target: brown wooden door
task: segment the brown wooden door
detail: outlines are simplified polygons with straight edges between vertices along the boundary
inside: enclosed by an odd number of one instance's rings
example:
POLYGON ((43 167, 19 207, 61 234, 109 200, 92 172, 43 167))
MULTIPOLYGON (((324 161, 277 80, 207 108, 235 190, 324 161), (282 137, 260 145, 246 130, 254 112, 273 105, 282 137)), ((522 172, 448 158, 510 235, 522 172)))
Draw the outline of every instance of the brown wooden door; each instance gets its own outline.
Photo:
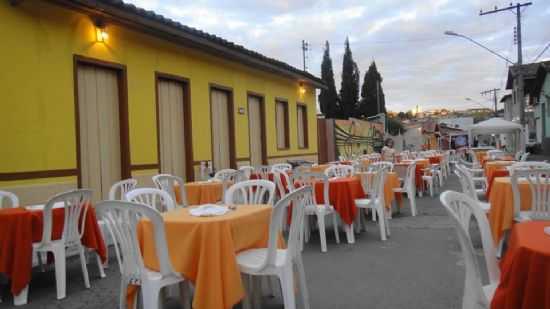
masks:
POLYGON ((250 164, 253 166, 259 166, 265 164, 264 149, 265 146, 263 117, 262 115, 263 111, 262 101, 260 97, 254 96, 249 96, 248 99, 249 130, 250 148, 250 164))
POLYGON ((211 89, 211 104, 212 138, 213 167, 216 170, 231 168, 232 164, 231 160, 232 158, 231 153, 232 149, 231 142, 232 140, 230 134, 232 134, 230 123, 230 114, 232 111, 230 108, 230 100, 228 92, 216 89, 211 89))

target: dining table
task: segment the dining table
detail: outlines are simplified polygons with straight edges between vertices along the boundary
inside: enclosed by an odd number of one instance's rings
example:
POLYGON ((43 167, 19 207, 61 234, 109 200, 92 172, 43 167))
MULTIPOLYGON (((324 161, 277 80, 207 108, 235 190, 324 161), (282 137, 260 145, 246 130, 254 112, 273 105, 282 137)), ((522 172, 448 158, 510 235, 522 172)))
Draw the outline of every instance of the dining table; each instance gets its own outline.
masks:
POLYGON ((494 161, 489 161, 485 163, 484 169, 484 173, 486 177, 487 181, 486 197, 489 198, 492 187, 493 182, 495 178, 500 177, 504 177, 509 176, 509 172, 507 167, 512 165, 516 161, 509 161, 498 160, 494 161))
POLYGON ((550 221, 529 221, 515 224, 512 228, 508 242, 508 247, 500 263, 501 274, 499 283, 491 302, 491 309, 550 309, 550 221))
MULTIPOLYGON (((243 250, 259 248, 266 248, 269 235, 269 227, 271 219, 272 205, 238 205, 235 209, 221 216, 205 217, 192 216, 189 210, 195 207, 179 208, 162 214, 169 257, 175 272, 179 273, 186 279, 192 281, 194 288, 193 309, 214 309, 231 308, 245 296, 241 275, 236 259, 237 254, 243 250)), ((152 222, 144 219, 138 223, 137 232, 144 264, 148 268, 158 271, 159 265, 156 255, 152 222)), ((128 300, 133 299, 139 287, 133 287, 129 291, 128 300)), ((283 247, 284 243, 281 238, 279 242, 279 247, 283 247)))
MULTIPOLYGON (((198 205, 210 203, 216 203, 222 200, 223 196, 223 191, 224 187, 223 182, 215 180, 210 180, 206 181, 199 181, 189 182, 184 184, 188 205, 198 205)), ((178 184, 174 184, 174 190, 177 204, 181 206, 180 193, 180 188, 178 184)))
MULTIPOLYGON (((494 179, 489 197, 490 208, 488 216, 489 221, 494 242, 498 244, 502 237, 504 232, 512 228, 514 216, 514 200, 511 181, 510 177, 499 177, 494 179)), ((518 184, 520 195, 520 209, 525 211, 531 209, 532 199, 530 192, 529 184, 525 181, 520 180, 518 184)))
MULTIPOLYGON (((43 211, 43 205, 35 205, 29 208, 24 207, 8 208, 0 209, 0 272, 7 276, 11 282, 10 290, 14 297, 22 297, 23 290, 27 288, 31 280, 31 276, 33 264, 33 243, 41 242, 44 222, 43 211)), ((85 218, 83 234, 81 240, 84 246, 97 252, 103 263, 107 258, 107 251, 100 227, 92 205, 88 205, 85 218)), ((55 207, 52 210, 52 240, 57 240, 61 238, 63 232, 64 222, 64 207, 55 207)), ((26 303, 26 299, 19 299, 18 302, 26 303)))

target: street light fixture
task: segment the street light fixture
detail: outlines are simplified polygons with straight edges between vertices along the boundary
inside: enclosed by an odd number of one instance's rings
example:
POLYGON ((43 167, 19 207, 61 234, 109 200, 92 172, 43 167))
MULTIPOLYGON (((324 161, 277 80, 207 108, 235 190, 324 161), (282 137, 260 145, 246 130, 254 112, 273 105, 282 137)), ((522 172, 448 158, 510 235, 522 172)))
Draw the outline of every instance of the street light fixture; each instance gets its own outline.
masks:
POLYGON ((465 35, 457 33, 449 30, 444 32, 445 35, 452 36, 460 37, 465 39, 486 50, 504 60, 508 63, 512 65, 516 64, 507 58, 501 55, 489 48, 485 46, 471 38, 465 35))

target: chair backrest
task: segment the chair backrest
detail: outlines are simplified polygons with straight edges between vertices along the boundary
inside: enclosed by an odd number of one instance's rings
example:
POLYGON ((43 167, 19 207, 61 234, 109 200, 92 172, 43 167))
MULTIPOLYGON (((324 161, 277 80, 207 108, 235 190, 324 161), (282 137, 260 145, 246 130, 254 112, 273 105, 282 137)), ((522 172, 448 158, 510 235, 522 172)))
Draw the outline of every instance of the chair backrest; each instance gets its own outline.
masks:
POLYGON ((254 172, 254 167, 250 166, 242 166, 238 169, 244 174, 242 174, 243 178, 242 180, 249 180, 251 176, 254 172))
POLYGON ((43 211, 43 231, 41 244, 49 244, 52 240, 53 208, 55 204, 62 204, 64 209, 64 222, 61 240, 66 244, 75 244, 79 242, 84 232, 87 212, 89 207, 92 207, 91 204, 92 191, 85 189, 79 189, 58 194, 51 198, 45 205, 43 211))
POLYGON ((261 179, 268 180, 269 178, 269 174, 271 171, 271 166, 267 165, 261 165, 263 166, 259 166, 255 167, 255 172, 261 179))
POLYGON ((274 267, 275 265, 278 246, 278 241, 281 234, 281 222, 285 214, 285 210, 292 206, 291 223, 286 244, 288 249, 286 256, 287 262, 291 262, 294 258, 300 254, 301 250, 303 224, 305 212, 305 206, 313 204, 313 189, 309 186, 304 186, 290 193, 280 200, 273 208, 269 230, 268 251, 265 260, 263 261, 261 269, 268 267, 274 267))
POLYGON ((482 289, 483 284, 481 275, 482 271, 478 263, 477 256, 474 249, 469 231, 469 223, 472 216, 476 219, 480 231, 486 266, 490 283, 495 283, 499 281, 500 273, 497 263, 496 256, 496 251, 487 217, 477 202, 470 198, 464 194, 452 191, 446 191, 439 197, 448 214, 455 226, 465 262, 466 277, 465 278, 465 296, 463 300, 463 308, 488 308, 488 301, 485 296, 482 289), (479 302, 485 305, 485 307, 479 307, 479 302))
POLYGON ((519 186, 521 182, 526 182, 529 187, 529 193, 531 196, 531 212, 530 217, 533 219, 550 219, 550 168, 522 168, 514 169, 514 171, 511 175, 511 180, 514 203, 514 212, 517 217, 521 210, 521 200, 523 200, 519 186))
POLYGON ((477 158, 477 156, 475 152, 473 150, 469 149, 468 152, 468 154, 471 160, 471 164, 472 164, 474 168, 479 168, 480 166, 480 164, 477 158))
POLYGON ((416 162, 413 162, 407 166, 405 179, 404 177, 403 182, 404 180, 403 188, 408 192, 409 192, 413 197, 416 191, 416 162))
POLYGON ((379 170, 380 169, 386 169, 387 172, 393 171, 393 167, 394 167, 393 163, 388 161, 379 161, 377 162, 371 163, 368 168, 368 171, 371 172, 375 172, 379 170))
POLYGON ((354 168, 350 165, 336 164, 337 165, 332 165, 327 168, 324 172, 328 177, 346 177, 353 176, 354 172, 354 168))
POLYGON ((278 164, 273 164, 271 168, 271 172, 280 171, 278 170, 287 172, 292 170, 292 165, 288 163, 276 163, 278 164))
POLYGON ((314 191, 313 197, 311 201, 314 203, 310 205, 320 205, 316 198, 316 188, 317 184, 321 183, 324 205, 326 208, 330 208, 329 189, 329 177, 323 173, 309 172, 304 172, 300 173, 297 172, 293 173, 291 182, 297 187, 308 186, 312 187, 314 191))
POLYGON ((381 168, 377 170, 378 171, 361 174, 361 183, 364 193, 368 195, 369 199, 374 202, 375 200, 379 200, 381 205, 385 205, 384 200, 385 200, 384 189, 385 177, 387 172, 387 168, 381 168))
POLYGON ((139 189, 135 189, 131 191, 126 194, 126 200, 135 203, 148 206, 160 212, 166 212, 176 209, 175 202, 169 194, 165 191, 160 189, 152 188, 141 188, 139 189))
POLYGON ((274 181, 280 194, 281 198, 285 196, 286 194, 295 190, 293 183, 291 181, 290 177, 286 172, 282 171, 274 171, 273 181, 274 181))
POLYGON ((125 201, 106 201, 96 204, 96 210, 98 214, 113 233, 114 239, 120 251, 122 258, 118 261, 123 265, 119 265, 123 275, 133 284, 141 284, 141 280, 142 274, 148 270, 144 264, 136 230, 138 225, 141 220, 148 220, 152 226, 155 243, 155 250, 160 272, 163 278, 169 276, 180 277, 174 271, 169 256, 165 233, 165 228, 163 219, 159 212, 149 206, 125 201))
POLYGON ((468 196, 476 201, 479 201, 479 199, 476 191, 472 173, 466 168, 462 165, 458 164, 456 165, 455 174, 457 175, 462 188, 462 193, 466 194, 468 196))
POLYGON ((550 168, 550 164, 546 162, 538 161, 531 161, 525 162, 519 161, 521 162, 516 162, 509 166, 508 169, 512 174, 514 170, 519 169, 533 169, 550 168))
POLYGON ((519 161, 523 162, 527 160, 527 159, 530 154, 531 153, 526 152, 522 154, 521 155, 519 159, 519 161))
POLYGON ((14 193, 6 191, 1 191, 0 189, 0 209, 4 208, 13 207, 11 208, 19 207, 19 201, 18 197, 14 193), (5 198, 7 200, 9 200, 10 204, 11 205, 6 206, 4 203, 5 198))
POLYGON ((188 205, 187 200, 187 195, 185 189, 185 184, 182 178, 180 177, 168 174, 161 174, 153 176, 153 181, 157 188, 164 191, 168 193, 174 202, 177 203, 178 200, 181 201, 181 206, 185 207, 188 205), (179 190, 179 196, 176 196, 175 186, 178 186, 179 190))
POLYGON ((266 180, 250 180, 244 181, 235 184, 230 187, 225 194, 225 204, 229 205, 236 204, 273 204, 275 185, 273 182, 266 180))
POLYGON ((497 149, 493 149, 495 150, 488 150, 487 152, 487 156, 491 159, 499 159, 505 156, 505 152, 501 150, 497 149))
MULTIPOLYGON (((136 188, 137 182, 137 180, 130 178, 131 179, 127 179, 119 181, 112 185, 109 192, 109 200, 124 200, 125 198, 126 193, 136 188)), ((153 179, 154 181, 154 176, 153 179)))
POLYGON ((236 176, 237 174, 237 170, 233 169, 224 169, 217 171, 214 176, 213 179, 218 180, 223 182, 228 181, 235 181, 236 176))

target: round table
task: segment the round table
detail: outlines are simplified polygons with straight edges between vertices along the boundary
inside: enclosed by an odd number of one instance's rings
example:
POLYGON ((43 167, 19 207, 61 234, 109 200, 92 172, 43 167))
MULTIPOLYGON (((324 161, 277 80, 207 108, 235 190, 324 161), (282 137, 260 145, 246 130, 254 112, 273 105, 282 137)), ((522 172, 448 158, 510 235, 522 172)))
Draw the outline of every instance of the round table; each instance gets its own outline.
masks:
POLYGON ((550 226, 550 222, 546 221, 532 221, 528 222, 520 223, 514 225, 511 232, 506 253, 500 264, 501 272, 501 276, 499 285, 495 292, 491 305, 491 309, 502 309, 515 308, 530 309, 534 308, 541 309, 550 309, 550 236, 544 232, 544 228, 550 226))
MULTIPOLYGON (((494 179, 489 197, 489 202, 491 206, 489 213, 489 221, 495 243, 499 242, 504 232, 512 227, 514 212, 514 201, 510 177, 500 177, 494 179)), ((531 196, 528 182, 519 181, 519 186, 521 198, 521 202, 520 206, 521 210, 531 210, 531 196)))
MULTIPOLYGON (((223 183, 219 181, 197 181, 195 182, 189 182, 184 185, 186 191, 187 201, 189 205, 198 205, 210 203, 216 203, 222 200, 223 194, 223 183)), ((176 200, 177 204, 181 205, 181 201, 178 201, 179 197, 181 196, 179 187, 176 183, 174 189, 177 201, 176 200)))
MULTIPOLYGON (((170 258, 175 271, 180 273, 194 284, 195 288, 193 303, 193 309, 209 309, 230 308, 237 303, 244 297, 245 293, 241 280, 241 275, 236 260, 236 253, 248 249, 267 247, 272 208, 270 205, 239 205, 237 209, 221 216, 211 217, 195 217, 190 215, 189 209, 194 207, 182 208, 162 214, 164 220, 167 244, 170 258)), ((138 238, 142 246, 142 253, 145 265, 154 270, 159 270, 155 251, 153 231, 150 221, 144 220, 139 223, 138 230, 138 238)))

